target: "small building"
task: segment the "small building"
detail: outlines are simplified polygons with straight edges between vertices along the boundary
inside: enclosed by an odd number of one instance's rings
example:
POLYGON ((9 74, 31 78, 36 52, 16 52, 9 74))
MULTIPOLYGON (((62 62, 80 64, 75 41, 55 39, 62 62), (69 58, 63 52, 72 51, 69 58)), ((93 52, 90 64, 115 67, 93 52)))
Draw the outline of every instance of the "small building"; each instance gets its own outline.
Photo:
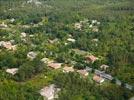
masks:
POLYGON ((42 58, 41 61, 48 64, 49 63, 51 63, 55 61, 48 59, 50 58, 42 58))
POLYGON ((48 63, 48 67, 50 67, 54 69, 58 69, 61 68, 62 63, 58 63, 52 62, 53 63, 48 63))
POLYGON ((65 66, 63 69, 63 72, 67 73, 70 72, 74 72, 74 68, 72 67, 65 66))
POLYGON ((77 40, 70 38, 66 39, 70 42, 74 42, 73 43, 77 40))
POLYGON ((90 23, 89 28, 92 28, 94 26, 91 24, 90 23))
POLYGON ((0 44, 0 46, 5 48, 9 50, 14 50, 12 51, 16 50, 16 46, 18 45, 11 45, 13 44, 9 41, 4 42, 6 41, 1 41, 0 44))
POLYGON ((98 60, 98 58, 92 55, 88 55, 90 56, 86 56, 86 60, 93 63, 97 60, 98 60))
POLYGON ((83 70, 78 70, 77 72, 81 75, 85 77, 89 75, 89 74, 85 69, 83 70))
POLYGON ((97 22, 97 25, 100 25, 100 22, 97 22))
POLYGON ((52 44, 57 43, 60 41, 56 38, 57 39, 49 40, 47 41, 52 44))
POLYGON ((97 26, 93 26, 92 29, 93 32, 99 32, 99 30, 97 26))
POLYGON ((37 55, 38 54, 32 51, 28 53, 27 55, 28 59, 29 57, 32 61, 35 57, 36 58, 37 55))
POLYGON ((74 27, 76 28, 74 29, 81 29, 82 26, 81 23, 75 23, 74 27))
POLYGON ((21 33, 21 38, 23 38, 27 36, 28 35, 24 32, 21 33))
POLYGON ((35 36, 31 34, 31 35, 28 36, 31 37, 31 38, 35 36))
POLYGON ((18 68, 9 68, 11 69, 6 69, 6 72, 10 74, 14 75, 18 72, 18 68))
POLYGON ((44 98, 44 100, 55 100, 53 99, 58 98, 58 92, 61 90, 59 88, 55 88, 57 87, 53 84, 50 85, 45 87, 39 91, 40 93, 44 98))
POLYGON ((1 25, 0 23, 0 29, 3 29, 8 27, 3 21, 1 25))
POLYGON ((101 77, 97 75, 94 75, 93 77, 94 78, 92 79, 98 83, 103 83, 104 82, 104 78, 101 77))
POLYGON ((10 50, 12 49, 12 45, 11 42, 7 41, 8 42, 3 42, 3 47, 10 50))
POLYGON ((100 68, 106 70, 108 67, 109 69, 109 66, 104 64, 100 66, 100 68))
POLYGON ((92 39, 92 42, 96 42, 100 41, 96 38, 92 39))
POLYGON ((10 22, 12 23, 16 20, 13 18, 9 20, 11 21, 10 22))
POLYGON ((92 24, 98 23, 97 22, 97 20, 92 20, 92 24))

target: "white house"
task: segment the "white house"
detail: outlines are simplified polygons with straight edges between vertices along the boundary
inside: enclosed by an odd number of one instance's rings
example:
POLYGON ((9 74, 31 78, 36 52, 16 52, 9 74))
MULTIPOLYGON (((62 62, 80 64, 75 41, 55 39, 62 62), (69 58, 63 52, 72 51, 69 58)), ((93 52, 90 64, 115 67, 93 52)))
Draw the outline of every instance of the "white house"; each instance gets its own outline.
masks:
POLYGON ((18 68, 9 68, 11 69, 6 69, 6 72, 10 74, 14 75, 18 72, 18 68))
POLYGON ((72 38, 70 38, 66 39, 70 42, 73 42, 73 44, 76 40, 72 38))
POLYGON ((22 38, 26 37, 26 33, 24 32, 22 32, 21 35, 22 38))
POLYGON ((28 53, 27 55, 28 59, 29 57, 32 61, 35 57, 36 58, 37 55, 38 54, 32 51, 28 53))

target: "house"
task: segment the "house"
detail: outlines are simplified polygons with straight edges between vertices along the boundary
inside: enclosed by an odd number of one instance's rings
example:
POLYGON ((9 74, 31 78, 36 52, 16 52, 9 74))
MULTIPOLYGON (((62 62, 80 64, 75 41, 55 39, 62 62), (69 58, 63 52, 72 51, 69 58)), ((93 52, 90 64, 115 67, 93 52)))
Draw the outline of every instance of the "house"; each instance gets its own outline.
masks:
POLYGON ((58 69, 61 68, 62 63, 58 63, 52 62, 53 63, 48 63, 48 67, 50 67, 54 69, 58 69))
POLYGON ((49 40, 47 41, 52 44, 57 42, 60 41, 56 38, 57 39, 49 40))
POLYGON ((9 20, 11 21, 10 22, 12 23, 16 20, 13 18, 9 20))
POLYGON ((81 29, 82 26, 81 23, 75 23, 74 27, 76 28, 74 29, 81 29))
POLYGON ((44 100, 55 100, 53 99, 58 98, 58 94, 57 93, 61 90, 59 88, 55 88, 57 87, 53 84, 50 85, 45 87, 39 91, 40 93, 44 98, 44 100))
POLYGON ((97 22, 97 20, 92 20, 92 24, 98 23, 97 22))
POLYGON ((17 45, 13 45, 12 48, 13 51, 16 51, 17 49, 17 47, 16 49, 17 45))
POLYGON ((97 25, 100 25, 100 22, 97 22, 97 25))
POLYGON ((12 48, 12 46, 11 42, 7 41, 8 42, 3 42, 3 47, 9 50, 13 49, 12 48))
POLYGON ((48 59, 50 58, 42 58, 41 61, 48 64, 49 63, 51 63, 55 61, 48 59))
POLYGON ((8 27, 3 21, 1 25, 0 23, 0 28, 2 29, 3 27, 3 29, 8 27))
POLYGON ((100 66, 100 68, 106 70, 108 67, 109 69, 109 66, 104 64, 100 66))
POLYGON ((93 77, 94 78, 92 79, 98 83, 103 83, 104 82, 104 78, 101 77, 97 75, 94 75, 93 77))
POLYGON ((67 72, 66 73, 70 72, 74 72, 74 68, 72 67, 65 66, 63 69, 63 72, 67 72))
POLYGON ((86 56, 86 60, 93 63, 97 60, 98 60, 98 58, 92 55, 88 55, 90 56, 86 56))
POLYGON ((26 37, 26 33, 24 32, 21 33, 21 38, 22 38, 26 37))
POLYGON ((84 69, 85 70, 78 70, 77 72, 81 75, 85 77, 88 76, 89 73, 84 69))
POLYGON ((10 69, 6 69, 6 72, 10 74, 14 75, 18 72, 18 68, 12 68, 10 69))
POLYGON ((68 43, 63 43, 66 45, 68 45, 68 43))
POLYGON ((96 38, 92 39, 92 42, 96 42, 100 41, 96 38))
POLYGON ((13 44, 9 41, 5 42, 6 41, 2 41, 0 42, 0 46, 1 46, 9 50, 11 50, 15 51, 16 50, 16 46, 18 45, 11 45, 13 44))
POLYGON ((92 29, 93 32, 98 32, 99 30, 97 26, 93 26, 92 29))
POLYGON ((73 43, 77 40, 70 38, 66 39, 70 42, 74 42, 73 43))
POLYGON ((29 57, 32 61, 35 57, 36 58, 37 55, 38 54, 32 51, 28 53, 27 55, 28 59, 29 57))
POLYGON ((35 36, 33 35, 29 35, 30 38, 31 36, 31 38, 35 36))

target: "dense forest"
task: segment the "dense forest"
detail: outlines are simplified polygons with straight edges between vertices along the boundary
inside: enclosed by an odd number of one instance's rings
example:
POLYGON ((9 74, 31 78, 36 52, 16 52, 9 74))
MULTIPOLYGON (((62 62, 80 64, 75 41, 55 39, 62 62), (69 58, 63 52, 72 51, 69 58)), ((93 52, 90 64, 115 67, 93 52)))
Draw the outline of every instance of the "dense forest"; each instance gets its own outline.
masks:
POLYGON ((0 100, 43 100, 43 97, 39 94, 39 90, 45 86, 52 84, 56 84, 57 87, 61 88, 61 90, 58 94, 58 100, 127 100, 134 96, 134 88, 131 90, 126 89, 123 85, 127 83, 134 87, 134 5, 133 0, 0 0, 0 100), (40 60, 45 57, 51 59, 57 62, 62 63, 62 67, 65 65, 73 66, 77 70, 84 69, 88 67, 94 68, 90 73, 88 78, 83 78, 77 73, 64 73, 61 71, 62 69, 57 70, 53 70, 47 66, 48 65, 40 60), (99 67, 104 63, 110 67, 104 71, 115 78, 111 81, 105 81, 104 84, 97 84, 93 81, 91 77, 96 69, 99 70, 103 70, 99 67), (90 54, 95 55, 100 60, 97 60, 93 63, 85 62, 85 56, 90 54), (11 50, 7 49, 9 47, 3 47, 3 41, 10 41, 12 45, 15 45, 15 50, 11 50), (18 73, 14 75, 8 74, 5 70, 11 68, 18 68, 18 73), (32 60, 27 57, 29 52, 33 51, 36 53, 36 58, 32 60), (120 79, 122 83, 120 87, 119 85, 113 84, 116 79, 120 79), (79 53, 84 51, 84 54, 79 53), (73 40, 67 40, 71 38, 73 40))

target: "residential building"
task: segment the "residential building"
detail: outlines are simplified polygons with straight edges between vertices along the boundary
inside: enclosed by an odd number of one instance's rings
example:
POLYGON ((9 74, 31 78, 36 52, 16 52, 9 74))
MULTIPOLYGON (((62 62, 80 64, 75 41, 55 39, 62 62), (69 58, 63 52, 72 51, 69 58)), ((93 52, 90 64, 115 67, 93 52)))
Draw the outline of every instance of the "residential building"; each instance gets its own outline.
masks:
POLYGON ((100 66, 100 68, 106 70, 108 67, 109 69, 109 66, 104 64, 100 66))
POLYGON ((40 93, 44 98, 44 100, 55 100, 53 99, 58 98, 57 94, 58 95, 57 93, 61 90, 59 88, 55 88, 57 87, 53 84, 50 85, 45 87, 39 91, 40 93))
POLYGON ((89 73, 84 69, 82 70, 78 70, 77 72, 81 75, 85 77, 89 75, 89 73))
POLYGON ((47 64, 50 63, 54 62, 55 61, 48 59, 50 58, 42 58, 41 61, 47 64))
POLYGON ((74 72, 74 68, 72 67, 65 66, 63 69, 63 72, 67 72, 66 73, 70 72, 74 72))
POLYGON ((3 21, 1 25, 0 23, 0 29, 3 29, 8 27, 3 21))
POLYGON ((66 39, 70 42, 74 42, 73 43, 77 40, 70 38, 66 39))
POLYGON ((74 29, 81 29, 82 26, 81 23, 75 23, 74 27, 76 28, 74 29))
POLYGON ((94 75, 93 77, 94 78, 92 79, 98 83, 103 83, 104 82, 104 78, 101 77, 97 75, 94 75))
POLYGON ((98 58, 92 55, 88 55, 90 56, 86 56, 86 60, 93 63, 97 60, 98 60, 98 58))
POLYGON ((61 68, 62 63, 51 62, 53 63, 48 63, 48 67, 50 67, 54 69, 57 69, 61 68))
POLYGON ((11 69, 6 69, 6 72, 10 74, 14 75, 18 72, 18 68, 9 68, 11 69))
POLYGON ((21 33, 21 38, 23 38, 27 36, 28 35, 24 32, 21 33))
POLYGON ((14 50, 12 51, 16 50, 16 46, 18 45, 11 45, 13 44, 9 41, 4 42, 6 41, 1 41, 0 44, 0 46, 5 48, 9 50, 14 50))
POLYGON ((37 55, 38 54, 32 51, 28 53, 27 56, 29 59, 34 60, 32 59, 36 58, 37 55))

